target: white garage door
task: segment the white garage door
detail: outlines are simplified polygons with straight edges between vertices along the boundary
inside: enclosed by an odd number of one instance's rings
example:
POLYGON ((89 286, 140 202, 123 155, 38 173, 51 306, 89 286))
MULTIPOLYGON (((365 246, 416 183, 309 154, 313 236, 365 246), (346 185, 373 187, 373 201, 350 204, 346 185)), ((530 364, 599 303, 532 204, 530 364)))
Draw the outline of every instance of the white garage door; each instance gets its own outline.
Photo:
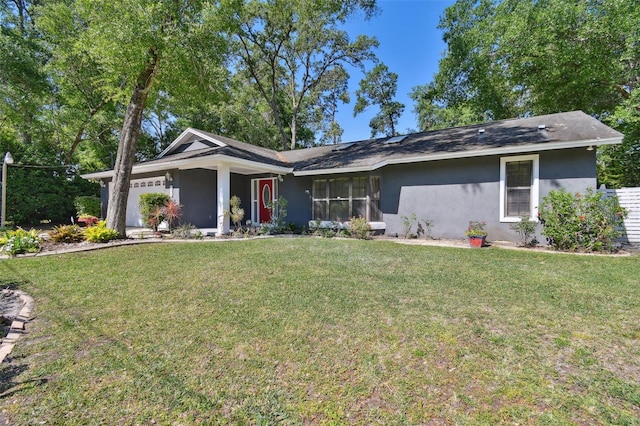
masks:
MULTIPOLYGON (((143 179, 132 180, 131 179, 126 213, 126 226, 137 227, 144 227, 146 226, 141 218, 139 208, 140 194, 153 192, 156 193, 164 193, 169 194, 169 189, 166 188, 165 180, 165 176, 160 176, 143 179)), ((110 193, 112 189, 110 184, 110 193)))

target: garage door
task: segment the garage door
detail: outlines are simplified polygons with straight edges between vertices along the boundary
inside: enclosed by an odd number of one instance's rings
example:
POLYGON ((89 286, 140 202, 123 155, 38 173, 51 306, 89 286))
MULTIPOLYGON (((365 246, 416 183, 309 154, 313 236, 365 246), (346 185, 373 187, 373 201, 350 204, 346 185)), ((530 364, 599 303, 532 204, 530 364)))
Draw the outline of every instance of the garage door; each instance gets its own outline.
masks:
MULTIPOLYGON (((165 180, 165 176, 159 176, 142 179, 131 180, 130 185, 126 214, 126 226, 137 227, 146 227, 140 215, 139 207, 140 195, 144 193, 164 193, 169 194, 169 189, 166 188, 165 180)), ((110 186, 110 192, 112 189, 110 186)))

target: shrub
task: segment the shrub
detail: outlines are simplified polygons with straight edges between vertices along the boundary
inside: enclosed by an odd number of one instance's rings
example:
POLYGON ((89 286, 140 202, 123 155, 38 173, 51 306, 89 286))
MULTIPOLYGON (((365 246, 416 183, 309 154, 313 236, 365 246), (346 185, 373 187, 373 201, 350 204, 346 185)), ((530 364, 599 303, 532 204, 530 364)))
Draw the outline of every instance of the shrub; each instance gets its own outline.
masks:
POLYGON ((359 239, 369 239, 371 236, 371 227, 367 221, 364 217, 361 216, 357 218, 354 217, 350 218, 348 226, 348 232, 351 237, 359 239))
POLYGON ((103 243, 116 239, 120 236, 117 231, 110 229, 106 227, 106 221, 100 221, 94 226, 86 228, 85 233, 86 240, 90 242, 103 243))
POLYGON ((98 217, 90 215, 81 215, 77 218, 79 223, 84 223, 87 227, 95 225, 99 220, 98 217))
POLYGON ((172 236, 176 238, 183 239, 202 239, 203 235, 201 231, 192 224, 182 224, 174 229, 172 232, 172 236))
POLYGON ((422 225, 418 220, 417 225, 417 229, 416 234, 418 238, 423 234, 425 235, 425 238, 430 239, 434 239, 433 235, 432 237, 433 220, 423 219, 424 224, 424 228, 422 225))
POLYGON ((579 193, 574 194, 561 190, 553 190, 544 198, 539 209, 539 217, 543 227, 541 232, 547 239, 549 244, 556 249, 570 251, 615 251, 618 247, 615 239, 623 235, 623 221, 627 214, 626 210, 619 205, 617 197, 608 197, 603 193, 596 192, 590 188, 584 195, 579 193))
POLYGON ((511 229, 515 231, 518 235, 520 239, 521 244, 525 247, 529 247, 533 246, 537 242, 534 238, 537 226, 537 222, 531 221, 529 215, 524 215, 526 216, 522 216, 520 221, 516 223, 511 224, 511 229))
MULTIPOLYGON (((44 221, 49 221, 53 223, 68 223, 69 218, 76 215, 74 201, 77 196, 99 194, 99 185, 82 178, 68 171, 58 170, 54 172, 47 168, 43 169, 14 167, 8 167, 6 210, 6 218, 8 222, 24 225, 31 224, 37 225, 44 221)), ((12 152, 17 163, 30 164, 43 164, 47 165, 56 164, 55 159, 38 158, 21 155, 17 152, 12 152)))
POLYGON ((90 216, 99 217, 101 210, 101 201, 99 197, 91 196, 79 196, 74 199, 74 204, 78 216, 90 216))
POLYGON ((166 218, 161 210, 170 199, 169 195, 162 193, 145 193, 140 195, 139 209, 144 222, 156 231, 158 225, 166 218))
POLYGON ((37 230, 34 229, 27 231, 19 227, 16 231, 7 231, 0 239, 1 251, 11 256, 24 253, 34 253, 40 251, 40 238, 37 230))
POLYGON ((405 239, 412 238, 415 236, 411 233, 412 227, 412 222, 417 220, 417 217, 415 213, 412 213, 411 216, 401 216, 401 217, 403 221, 403 234, 405 239))
POLYGON ((282 195, 278 199, 267 202, 267 206, 271 212, 271 221, 267 224, 262 226, 262 232, 266 234, 275 234, 282 233, 286 228, 286 223, 285 219, 287 215, 287 209, 288 202, 282 195))
POLYGON ((75 224, 73 225, 64 225, 56 226, 49 234, 50 239, 54 242, 59 242, 68 243, 79 242, 84 241, 85 238, 84 233, 81 227, 75 224))

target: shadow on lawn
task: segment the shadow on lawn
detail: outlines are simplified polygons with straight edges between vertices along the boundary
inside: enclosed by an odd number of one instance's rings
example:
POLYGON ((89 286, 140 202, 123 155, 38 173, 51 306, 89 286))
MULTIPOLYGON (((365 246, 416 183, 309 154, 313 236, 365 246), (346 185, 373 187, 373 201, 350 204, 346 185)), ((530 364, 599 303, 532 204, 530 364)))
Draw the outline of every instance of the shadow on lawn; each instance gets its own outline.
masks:
POLYGON ((17 377, 28 369, 27 364, 14 364, 12 363, 20 358, 15 357, 11 358, 8 357, 0 366, 0 400, 11 396, 20 388, 27 386, 37 386, 45 383, 49 380, 45 378, 27 380, 23 382, 16 381, 17 377), (10 359, 10 363, 6 361, 10 359))

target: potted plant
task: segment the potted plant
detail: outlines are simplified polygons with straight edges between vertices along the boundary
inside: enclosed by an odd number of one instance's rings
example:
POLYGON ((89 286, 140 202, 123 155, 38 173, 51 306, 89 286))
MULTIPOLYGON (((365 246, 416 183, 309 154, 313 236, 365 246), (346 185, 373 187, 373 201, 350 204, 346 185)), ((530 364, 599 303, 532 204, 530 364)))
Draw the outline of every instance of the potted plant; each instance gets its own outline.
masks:
POLYGON ((484 229, 486 222, 482 221, 470 221, 467 229, 465 233, 469 238, 469 240, 471 247, 483 247, 485 244, 487 233, 484 229))

